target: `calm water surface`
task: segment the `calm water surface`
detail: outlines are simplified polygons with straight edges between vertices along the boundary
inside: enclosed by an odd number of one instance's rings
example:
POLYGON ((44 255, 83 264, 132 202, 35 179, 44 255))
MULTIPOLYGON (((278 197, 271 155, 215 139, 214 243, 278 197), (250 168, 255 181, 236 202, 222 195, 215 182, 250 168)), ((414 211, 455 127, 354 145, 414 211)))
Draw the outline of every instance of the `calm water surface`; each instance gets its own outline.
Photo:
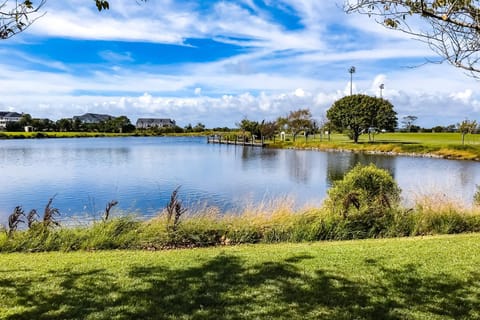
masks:
POLYGON ((468 205, 472 202, 476 184, 480 184, 480 164, 475 162, 403 157, 378 156, 347 153, 332 153, 309 151, 278 150, 206 144, 206 138, 136 137, 122 138, 99 138, 23 140, 0 140, 0 223, 4 223, 15 206, 22 205, 25 211, 35 208, 41 212, 50 197, 55 195, 54 206, 60 209, 63 218, 86 219, 98 219, 108 201, 119 200, 117 211, 135 212, 146 217, 154 215, 166 205, 172 191, 180 185, 180 197, 184 204, 191 207, 202 205, 216 206, 226 210, 285 197, 295 200, 297 206, 320 204, 333 180, 340 178, 349 169, 358 163, 373 163, 390 171, 402 189, 405 204, 411 203, 415 197, 432 193, 445 197, 457 199, 468 205))

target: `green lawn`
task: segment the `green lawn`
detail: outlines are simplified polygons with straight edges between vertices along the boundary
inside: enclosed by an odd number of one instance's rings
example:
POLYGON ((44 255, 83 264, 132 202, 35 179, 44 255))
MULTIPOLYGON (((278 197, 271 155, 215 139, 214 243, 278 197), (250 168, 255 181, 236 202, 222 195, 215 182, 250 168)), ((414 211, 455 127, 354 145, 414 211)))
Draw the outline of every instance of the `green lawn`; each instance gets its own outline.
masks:
MULTIPOLYGON (((392 142, 415 143, 425 144, 440 145, 450 145, 461 144, 462 142, 461 133, 399 133, 384 133, 375 135, 375 142, 392 142)), ((469 134, 465 136, 465 144, 480 144, 480 135, 476 134, 469 134)), ((368 135, 362 135, 362 141, 368 142, 368 135)))
POLYGON ((427 154, 445 158, 471 160, 480 160, 480 135, 476 134, 474 135, 470 134, 465 137, 465 145, 462 144, 461 134, 457 133, 383 133, 375 135, 370 142, 368 134, 360 135, 359 143, 355 144, 345 134, 332 134, 329 141, 325 136, 316 135, 307 139, 299 135, 294 143, 292 137, 287 137, 290 141, 282 142, 270 143, 270 147, 293 147, 303 149, 309 149, 310 148, 324 150, 336 149, 349 150, 359 152, 380 152, 398 154, 412 154, 423 155, 427 154))
MULTIPOLYGON (((373 143, 387 143, 437 145, 462 145, 462 137, 460 133, 408 133, 396 132, 394 133, 385 133, 375 134, 373 138, 373 143)), ((332 134, 330 137, 330 143, 343 143, 348 144, 352 143, 352 140, 348 138, 346 134, 332 134)), ((465 145, 480 145, 480 134, 469 134, 465 136, 465 145)), ((316 142, 329 142, 325 135, 320 140, 320 135, 316 134, 313 140, 311 135, 307 141, 316 142)), ((360 135, 359 144, 370 143, 368 134, 360 135)), ((305 142, 305 137, 301 135, 296 137, 299 142, 305 142)), ((291 140, 291 136, 286 136, 291 140)))
POLYGON ((5 319, 480 319, 480 233, 451 236, 295 244, 259 245, 151 252, 147 251, 107 251, 62 253, 0 254, 0 318, 5 319))
POLYGON ((105 137, 128 136, 132 136, 132 134, 111 133, 95 132, 0 132, 0 139, 13 139, 36 138, 69 138, 92 137, 105 137))

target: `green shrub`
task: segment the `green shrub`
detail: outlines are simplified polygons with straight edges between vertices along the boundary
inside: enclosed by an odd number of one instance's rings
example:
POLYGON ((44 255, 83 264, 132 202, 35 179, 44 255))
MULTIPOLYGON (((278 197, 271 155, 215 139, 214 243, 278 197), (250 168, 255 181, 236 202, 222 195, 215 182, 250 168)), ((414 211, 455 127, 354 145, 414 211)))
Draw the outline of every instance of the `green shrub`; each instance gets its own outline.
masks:
POLYGON ((476 206, 480 206, 480 185, 476 185, 476 192, 474 194, 474 198, 473 196, 474 203, 476 206))
POLYGON ((376 216, 380 216, 384 215, 392 208, 398 207, 400 200, 400 189, 391 175, 385 170, 377 168, 373 163, 367 166, 358 165, 346 174, 342 180, 335 182, 333 186, 328 192, 328 196, 326 201, 326 205, 331 211, 342 215, 346 218, 349 214, 356 213, 368 213, 376 216))
POLYGON ((358 239, 393 236, 399 231, 402 235, 410 232, 409 228, 400 230, 405 228, 400 208, 400 189, 394 179, 387 171, 370 164, 366 166, 358 165, 346 174, 342 180, 336 181, 328 193, 325 206, 331 216, 322 222, 322 230, 327 234, 320 235, 319 239, 332 239, 336 240, 347 239, 358 239))

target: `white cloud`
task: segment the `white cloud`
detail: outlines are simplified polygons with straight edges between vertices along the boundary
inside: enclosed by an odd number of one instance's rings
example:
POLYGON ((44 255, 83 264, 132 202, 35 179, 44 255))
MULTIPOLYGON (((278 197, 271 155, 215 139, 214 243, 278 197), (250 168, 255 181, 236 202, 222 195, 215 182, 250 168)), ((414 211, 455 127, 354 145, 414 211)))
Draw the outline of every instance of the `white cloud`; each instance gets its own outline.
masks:
POLYGON ((473 92, 471 89, 467 89, 461 92, 458 92, 450 94, 450 98, 451 97, 455 100, 461 101, 462 103, 466 104, 471 102, 472 94, 473 96, 473 92))
POLYGON ((82 0, 48 2, 48 14, 27 30, 29 34, 76 39, 94 39, 166 43, 186 46, 186 39, 214 39, 219 42, 244 46, 244 50, 227 57, 207 62, 176 63, 168 67, 138 62, 129 50, 106 50, 98 52, 101 57, 116 66, 107 69, 86 64, 74 65, 5 48, 0 49, 0 69, 4 72, 0 82, 1 107, 28 112, 35 116, 56 119, 86 112, 104 112, 114 114, 125 114, 135 121, 135 117, 158 115, 174 117, 180 124, 202 122, 210 126, 224 125, 231 126, 245 116, 258 120, 275 118, 302 107, 309 107, 316 117, 321 117, 332 102, 351 92, 347 68, 351 65, 358 67, 353 79, 353 92, 379 95, 379 84, 384 83, 383 96, 393 102, 400 116, 412 114, 419 116, 419 125, 448 124, 468 117, 474 119, 480 110, 480 97, 476 90, 478 83, 452 67, 445 65, 430 65, 419 68, 405 68, 422 62, 423 57, 431 57, 432 53, 424 44, 413 41, 403 34, 384 29, 365 16, 345 15, 338 6, 342 1, 283 0, 263 2, 289 14, 297 14, 300 27, 290 30, 270 13, 250 0, 242 0, 239 5, 231 1, 218 1, 208 10, 199 11, 200 2, 181 2, 165 0, 149 1, 141 5, 129 0, 116 1, 108 12, 98 13, 93 4, 82 0), (74 68, 83 68, 89 72, 77 74, 74 68), (45 66, 44 72, 38 66, 45 66))
POLYGON ((370 91, 371 91, 375 92, 380 90, 380 86, 382 86, 382 84, 384 88, 387 79, 386 75, 382 74, 380 74, 376 76, 372 82, 372 87, 371 85, 370 91))
POLYGON ((298 87, 295 91, 294 95, 298 97, 304 97, 305 95, 305 91, 303 89, 299 88, 298 87))
POLYGON ((99 52, 99 56, 101 57, 105 60, 109 62, 115 62, 113 63, 120 62, 133 62, 134 60, 132 57, 130 52, 121 53, 117 53, 110 50, 107 50, 99 52))

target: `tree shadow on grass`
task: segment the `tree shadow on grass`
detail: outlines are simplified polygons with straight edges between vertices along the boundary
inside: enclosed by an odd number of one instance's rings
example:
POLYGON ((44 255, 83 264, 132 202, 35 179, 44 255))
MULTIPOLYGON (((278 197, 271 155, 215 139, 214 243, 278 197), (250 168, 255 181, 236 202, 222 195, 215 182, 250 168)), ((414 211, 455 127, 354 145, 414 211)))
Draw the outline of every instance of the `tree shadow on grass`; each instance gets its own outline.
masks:
POLYGON ((137 266, 130 269, 122 281, 118 281, 119 276, 110 270, 98 269, 82 272, 67 270, 32 279, 27 273, 12 279, 0 279, 0 290, 14 299, 14 305, 2 305, 6 319, 319 319, 392 319, 421 318, 472 319, 479 318, 480 302, 480 274, 473 274, 467 279, 457 279, 447 274, 424 276, 414 264, 393 268, 372 259, 365 261, 371 271, 382 275, 365 279, 361 277, 348 278, 341 273, 322 269, 321 265, 313 272, 304 271, 305 260, 310 259, 308 255, 292 256, 281 262, 270 262, 247 266, 247 262, 234 255, 221 254, 200 265, 178 269, 169 269, 162 266, 137 266))

